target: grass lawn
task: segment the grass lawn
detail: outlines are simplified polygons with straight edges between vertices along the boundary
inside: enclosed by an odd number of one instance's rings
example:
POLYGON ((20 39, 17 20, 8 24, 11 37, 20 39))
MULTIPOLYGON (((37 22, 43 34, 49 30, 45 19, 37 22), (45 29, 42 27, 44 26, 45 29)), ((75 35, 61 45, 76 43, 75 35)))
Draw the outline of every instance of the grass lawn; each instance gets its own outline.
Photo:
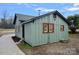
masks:
POLYGON ((11 32, 15 32, 15 29, 0 29, 0 33, 4 33, 11 32))
POLYGON ((0 27, 0 36, 4 35, 3 34, 15 32, 15 29, 1 29, 0 27))
POLYGON ((31 52, 32 48, 33 47, 28 44, 24 42, 22 42, 19 44, 16 45, 27 55, 29 55, 33 52, 31 52), (27 53, 27 51, 28 51, 28 52, 27 53))
POLYGON ((31 49, 33 47, 26 43, 21 43, 17 45, 20 47, 18 48, 25 49, 31 49))

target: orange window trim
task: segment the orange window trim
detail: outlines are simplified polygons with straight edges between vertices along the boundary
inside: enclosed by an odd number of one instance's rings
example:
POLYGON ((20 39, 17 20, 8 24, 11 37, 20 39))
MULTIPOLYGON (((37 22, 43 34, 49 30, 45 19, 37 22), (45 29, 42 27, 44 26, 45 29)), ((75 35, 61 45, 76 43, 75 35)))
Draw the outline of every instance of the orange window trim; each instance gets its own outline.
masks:
POLYGON ((54 32, 54 24, 53 23, 49 23, 49 31, 50 33, 54 32))
POLYGON ((64 31, 64 25, 61 25, 61 31, 64 31))
POLYGON ((43 23, 43 33, 53 33, 54 31, 54 24, 52 23, 43 23), (48 28, 45 28, 46 27, 48 28), (46 30, 47 30, 47 31, 46 32, 46 30))
POLYGON ((49 31, 49 24, 47 23, 43 23, 43 33, 48 33, 49 31), (45 26, 47 26, 47 29, 45 29, 45 26), (47 30, 46 32, 44 31, 47 30))

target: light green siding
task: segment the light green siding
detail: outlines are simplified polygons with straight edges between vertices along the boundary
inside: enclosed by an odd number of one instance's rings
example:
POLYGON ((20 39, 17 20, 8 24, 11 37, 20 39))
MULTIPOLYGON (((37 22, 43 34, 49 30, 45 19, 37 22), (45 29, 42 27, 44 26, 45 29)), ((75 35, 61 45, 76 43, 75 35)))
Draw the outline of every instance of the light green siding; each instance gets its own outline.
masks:
POLYGON ((44 18, 40 18, 39 21, 37 19, 32 25, 32 46, 35 46, 43 44, 47 44, 48 42, 48 34, 43 33, 43 27, 42 27, 44 22, 48 23, 46 22, 48 22, 47 17, 42 17, 44 18))
POLYGON ((34 16, 27 15, 19 14, 14 15, 16 16, 15 23, 15 36, 19 37, 19 38, 23 39, 22 35, 23 31, 22 28, 22 24, 21 26, 22 22, 21 21, 27 20, 33 18, 34 16))
POLYGON ((31 28, 32 30, 31 25, 31 23, 27 24, 25 24, 24 27, 25 31, 24 32, 24 37, 25 39, 24 40, 31 45, 32 45, 32 41, 33 41, 32 36, 31 32, 32 34, 31 28))
POLYGON ((62 17, 61 19, 58 15, 56 19, 53 18, 53 14, 51 14, 46 16, 39 18, 41 19, 38 19, 33 22, 25 24, 25 36, 24 40, 28 43, 33 46, 36 46, 49 43, 57 42, 61 40, 67 40, 68 38, 68 26, 66 22, 62 20, 62 17), (53 23, 54 25, 54 32, 52 33, 43 33, 43 23, 53 23), (60 26, 63 25, 64 25, 64 32, 61 32, 60 30, 60 26))
POLYGON ((59 27, 60 29, 60 25, 64 25, 64 32, 59 31, 59 32, 60 36, 59 34, 60 40, 67 40, 68 38, 68 27, 67 23, 63 21, 60 17, 56 17, 59 19, 59 27))
POLYGON ((59 27, 58 22, 60 22, 56 19, 54 19, 52 14, 49 16, 50 20, 49 18, 49 23, 53 23, 54 25, 54 32, 53 33, 49 33, 49 42, 51 43, 59 41, 59 33, 58 35, 59 31, 59 27))
POLYGON ((15 22, 17 22, 15 26, 15 36, 16 36, 22 39, 22 26, 19 20, 17 18, 17 21, 15 22))

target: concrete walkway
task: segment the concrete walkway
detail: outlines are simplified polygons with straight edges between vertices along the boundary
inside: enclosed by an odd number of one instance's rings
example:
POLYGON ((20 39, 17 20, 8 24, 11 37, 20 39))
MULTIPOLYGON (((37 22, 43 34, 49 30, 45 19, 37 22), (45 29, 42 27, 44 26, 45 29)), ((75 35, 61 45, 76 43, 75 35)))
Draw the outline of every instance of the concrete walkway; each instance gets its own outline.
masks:
POLYGON ((24 53, 20 50, 12 39, 11 36, 14 36, 14 34, 7 34, 0 37, 0 55, 24 55, 24 53))

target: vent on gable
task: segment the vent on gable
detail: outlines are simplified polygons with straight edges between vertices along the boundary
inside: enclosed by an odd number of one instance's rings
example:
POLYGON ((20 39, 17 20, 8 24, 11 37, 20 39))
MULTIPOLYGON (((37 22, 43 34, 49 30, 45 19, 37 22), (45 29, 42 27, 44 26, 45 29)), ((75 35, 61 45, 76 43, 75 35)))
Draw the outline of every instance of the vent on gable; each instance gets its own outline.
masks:
POLYGON ((53 17, 55 21, 56 19, 56 14, 53 14, 53 17))

